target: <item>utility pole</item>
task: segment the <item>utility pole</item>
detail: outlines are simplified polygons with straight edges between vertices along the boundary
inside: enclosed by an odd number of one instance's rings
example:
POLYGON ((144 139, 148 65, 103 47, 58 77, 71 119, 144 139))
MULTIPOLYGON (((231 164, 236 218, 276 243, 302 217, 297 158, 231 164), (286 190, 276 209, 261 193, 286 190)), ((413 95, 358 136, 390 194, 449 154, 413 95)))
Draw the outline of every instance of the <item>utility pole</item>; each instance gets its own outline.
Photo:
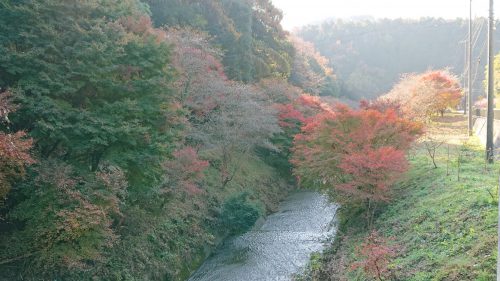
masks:
POLYGON ((488 47, 488 98, 487 121, 487 129, 486 152, 486 159, 489 163, 493 163, 494 147, 493 138, 494 110, 493 106, 494 102, 494 64, 493 41, 494 18, 493 11, 493 0, 489 0, 489 14, 488 47))
MULTIPOLYGON (((468 51, 469 51, 468 47, 468 43, 469 39, 465 40, 464 41, 465 50, 464 63, 464 72, 463 74, 464 84, 467 78, 466 77, 467 72, 470 71, 469 67, 467 66, 468 62, 468 51)), ((464 117, 467 113, 467 93, 466 93, 463 99, 463 111, 464 117)))
MULTIPOLYGON (((500 237, 499 239, 500 235, 500 193, 499 193, 497 198, 499 214, 498 213, 497 230, 497 240, 498 238, 497 246, 498 250, 497 248, 497 281, 500 281, 500 237)), ((500 176, 499 179, 499 183, 497 184, 500 184, 500 176)))
MULTIPOLYGON (((489 19, 488 42, 488 101, 487 124, 487 137, 486 154, 488 163, 493 163, 494 148, 493 139, 493 128, 494 114, 493 110, 494 94, 494 65, 493 42, 494 17, 493 12, 493 0, 489 0, 489 19)), ((500 281, 500 239, 497 239, 497 269, 496 271, 497 275, 497 281, 500 281)), ((499 209, 497 225, 497 238, 500 238, 500 192, 498 195, 498 205, 499 209)), ((500 178, 499 183, 500 185, 500 178)))
POLYGON ((466 105, 467 103, 468 117, 468 130, 469 136, 472 136, 473 132, 472 108, 472 66, 472 12, 472 0, 470 0, 469 13, 469 30, 468 55, 468 83, 467 100, 466 105))

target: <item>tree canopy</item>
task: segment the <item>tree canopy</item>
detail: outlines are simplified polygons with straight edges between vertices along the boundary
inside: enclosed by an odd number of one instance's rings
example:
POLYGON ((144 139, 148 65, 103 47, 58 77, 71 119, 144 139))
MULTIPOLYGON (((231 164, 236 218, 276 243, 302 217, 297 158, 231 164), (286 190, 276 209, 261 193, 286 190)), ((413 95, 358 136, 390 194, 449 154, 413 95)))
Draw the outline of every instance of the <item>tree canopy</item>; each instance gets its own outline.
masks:
MULTIPOLYGON (((305 40, 313 43, 319 52, 329 60, 339 81, 341 95, 357 100, 377 98, 390 90, 395 83, 406 73, 420 73, 432 69, 450 68, 452 72, 462 75, 466 69, 464 40, 468 31, 468 21, 461 19, 450 20, 430 18, 423 18, 418 20, 398 19, 390 19, 332 20, 304 27, 298 30, 297 35, 305 40)), ((473 35, 474 40, 472 74, 474 81, 473 89, 476 97, 484 92, 482 83, 484 76, 483 70, 487 62, 486 42, 487 38, 487 19, 478 17, 473 23, 473 35)), ((498 36, 494 46, 500 46, 498 36)), ((465 81, 465 77, 461 77, 460 81, 465 81)))
MULTIPOLYGON (((289 151, 281 142, 291 143, 292 134, 281 129, 277 105, 288 101, 288 90, 304 91, 288 84, 293 68, 295 49, 280 25, 282 14, 268 1, 221 0, 209 1, 68 0, 14 1, 0 0, 0 185, 0 270, 11 280, 55 279, 60 280, 153 280, 186 278, 204 248, 211 247, 216 239, 249 227, 286 192, 290 171, 278 174, 276 163, 287 162, 289 151), (253 213, 249 218, 244 212, 230 213, 240 207, 253 213)), ((313 63, 309 58, 306 67, 312 67, 313 63)))

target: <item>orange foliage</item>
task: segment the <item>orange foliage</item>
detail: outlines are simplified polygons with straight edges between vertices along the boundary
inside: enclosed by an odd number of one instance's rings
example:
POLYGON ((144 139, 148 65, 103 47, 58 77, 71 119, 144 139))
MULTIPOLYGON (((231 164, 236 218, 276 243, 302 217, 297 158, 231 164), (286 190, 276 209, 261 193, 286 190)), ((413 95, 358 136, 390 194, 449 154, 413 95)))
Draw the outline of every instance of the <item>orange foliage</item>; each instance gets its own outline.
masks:
POLYGON ((174 159, 163 164, 170 184, 174 185, 174 187, 180 187, 185 192, 189 194, 196 194, 202 192, 202 191, 199 187, 198 183, 204 176, 203 172, 209 165, 208 161, 200 160, 194 148, 190 147, 186 147, 173 152, 174 159))
POLYGON ((358 110, 354 110, 343 104, 339 104, 330 110, 325 110, 311 118, 307 119, 302 129, 302 133, 297 135, 294 142, 294 155, 291 162, 295 165, 295 173, 303 182, 327 188, 332 188, 354 199, 363 200, 385 201, 389 199, 389 188, 401 175, 407 168, 405 152, 417 136, 422 133, 422 125, 405 119, 398 114, 394 108, 388 107, 383 111, 364 107, 358 110))
POLYGON ((430 84, 430 88, 434 90, 435 96, 435 109, 441 113, 448 108, 453 108, 457 106, 460 102, 462 96, 462 92, 458 80, 447 72, 441 71, 433 71, 428 73, 427 73, 421 78, 423 82, 430 84))
MULTIPOLYGON (((0 131, 0 203, 6 198, 11 186, 11 181, 20 177, 24 176, 26 166, 33 164, 35 162, 29 152, 33 144, 33 140, 27 137, 26 133, 22 131, 12 133, 0 131)), ((0 94, 0 125, 4 124, 8 128, 9 123, 8 116, 9 112, 14 112, 15 108, 10 101, 10 92, 5 92, 0 94)))
POLYGON ((441 70, 428 72, 418 75, 410 75, 406 76, 386 95, 379 99, 392 102, 400 103, 402 112, 409 118, 425 119, 429 118, 432 114, 439 113, 443 114, 447 108, 453 108, 457 107, 461 100, 462 96, 462 91, 459 84, 458 79, 447 71, 441 70))
POLYGON ((362 259, 359 261, 352 264, 351 269, 354 270, 362 268, 366 275, 381 281, 389 277, 390 273, 388 266, 392 257, 396 257, 396 246, 388 246, 386 239, 380 236, 376 231, 372 231, 370 235, 366 239, 357 249, 357 253, 362 259))
POLYGON ((118 20, 118 23, 125 28, 129 32, 141 36, 144 40, 148 40, 153 37, 156 43, 160 43, 165 42, 166 37, 166 33, 162 29, 154 28, 150 16, 145 16, 135 17, 131 16, 123 17, 118 20))

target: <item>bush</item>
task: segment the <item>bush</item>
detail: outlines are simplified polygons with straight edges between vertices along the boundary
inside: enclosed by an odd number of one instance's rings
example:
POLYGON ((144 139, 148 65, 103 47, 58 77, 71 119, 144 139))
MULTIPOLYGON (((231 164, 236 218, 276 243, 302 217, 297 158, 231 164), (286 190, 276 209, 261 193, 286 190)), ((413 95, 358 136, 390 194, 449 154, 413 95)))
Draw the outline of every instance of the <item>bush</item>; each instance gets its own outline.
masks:
POLYGON ((262 208, 257 204, 249 200, 249 192, 241 192, 237 194, 228 198, 224 203, 222 207, 220 218, 221 225, 225 228, 228 233, 232 235, 242 233, 248 231, 255 223, 262 214, 262 208))

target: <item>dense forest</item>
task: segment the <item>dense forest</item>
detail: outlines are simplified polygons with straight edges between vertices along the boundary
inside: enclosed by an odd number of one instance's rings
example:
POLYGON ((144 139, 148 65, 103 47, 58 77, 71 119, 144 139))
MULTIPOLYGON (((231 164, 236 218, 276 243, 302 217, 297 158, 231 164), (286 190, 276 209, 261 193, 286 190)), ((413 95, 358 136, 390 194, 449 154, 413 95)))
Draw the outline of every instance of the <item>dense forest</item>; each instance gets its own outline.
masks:
POLYGON ((0 280, 177 280, 186 278, 224 236, 247 230, 262 215, 272 210, 293 184, 288 157, 293 131, 280 123, 279 104, 285 103, 306 91, 315 95, 336 96, 335 78, 325 59, 307 44, 291 37, 280 26, 282 15, 268 0, 233 0, 199 1, 159 0, 22 1, 0 0, 0 9, 0 258, 0 280))
MULTIPOLYGON (((466 80, 466 41, 468 37, 468 21, 464 19, 449 20, 430 18, 425 18, 418 20, 399 19, 391 20, 342 20, 326 21, 320 24, 307 26, 298 30, 297 34, 305 40, 312 42, 321 54, 328 58, 339 80, 343 95, 349 96, 355 99, 377 97, 389 91, 403 73, 417 73, 433 69, 450 68, 450 70, 461 75, 461 81, 465 86, 466 80)), ((487 21, 483 18, 476 18, 473 23, 473 56, 472 75, 474 79, 474 97, 484 95, 484 71, 487 61, 487 21)), ((499 36, 495 34, 495 45, 498 51, 500 41, 499 36)), ((500 28, 497 22, 497 31, 500 28)))
MULTIPOLYGON (((463 73, 466 21, 434 19, 326 22, 320 25, 304 27, 296 34, 287 33, 280 24, 284 14, 268 0, 54 0, 22 1, 0 0, 0 229, 0 280, 187 280, 209 256, 217 256, 217 247, 259 226, 263 217, 278 210, 280 201, 299 188, 308 189, 331 205, 324 233, 336 235, 326 252, 306 252, 304 261, 292 261, 296 280, 429 280, 436 275, 443 280, 492 280, 495 262, 496 206, 494 191, 499 167, 484 164, 484 150, 463 132, 464 116, 454 111, 464 97, 461 78, 453 73, 463 73), (353 108, 339 101, 352 104, 360 100, 353 108)), ((477 19, 474 25, 475 59, 484 57, 485 20, 477 19)), ((296 233, 286 229, 295 219, 274 232, 286 232, 271 239, 278 247, 296 233)), ((477 91, 482 88, 484 58, 473 68, 477 91)), ((247 252, 237 253, 235 261, 225 261, 231 269, 244 262, 247 252)), ((323 246, 326 238, 307 233, 323 246)), ((303 226, 316 223, 299 217, 303 226)))

